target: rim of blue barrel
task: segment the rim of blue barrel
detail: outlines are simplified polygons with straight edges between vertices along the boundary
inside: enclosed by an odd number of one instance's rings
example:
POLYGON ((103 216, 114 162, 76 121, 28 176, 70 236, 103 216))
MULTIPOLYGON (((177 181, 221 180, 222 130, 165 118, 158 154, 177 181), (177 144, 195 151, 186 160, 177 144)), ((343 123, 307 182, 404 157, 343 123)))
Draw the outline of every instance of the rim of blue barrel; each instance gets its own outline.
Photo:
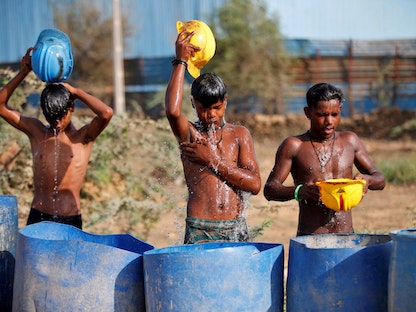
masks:
POLYGON ((14 195, 10 194, 0 194, 0 197, 9 197, 18 198, 14 195))
POLYGON ((302 245, 306 248, 313 249, 324 249, 329 250, 350 249, 354 248, 355 249, 366 248, 383 244, 388 244, 391 240, 390 235, 386 234, 366 234, 362 233, 346 234, 339 233, 337 234, 317 234, 294 237, 290 239, 291 242, 296 243, 302 245), (364 238, 370 238, 370 241, 365 241, 364 238), (328 240, 326 244, 324 244, 324 240, 328 240), (349 238, 350 239, 347 243, 345 240, 349 238), (329 241, 332 239, 334 241, 329 241), (343 243, 341 239, 344 241, 343 243))
POLYGON ((81 241, 84 243, 97 244, 130 252, 143 254, 144 251, 154 249, 154 246, 144 241, 143 241, 128 233, 112 234, 96 234, 87 232, 74 226, 50 221, 41 221, 43 222, 36 223, 22 227, 19 231, 19 235, 24 236, 32 240, 38 240, 60 242, 66 241, 67 242, 76 242, 81 241), (62 236, 54 236, 57 232, 61 232, 62 236), (45 232, 44 227, 49 228, 50 232, 45 232), (138 253, 138 249, 144 249, 138 253))
POLYGON ((200 252, 212 252, 216 250, 220 250, 224 251, 228 249, 237 249, 244 248, 248 249, 251 248, 253 252, 259 252, 281 246, 283 251, 283 245, 279 243, 273 243, 251 242, 206 242, 208 243, 194 244, 187 244, 183 245, 171 246, 160 248, 156 248, 145 252, 144 255, 161 254, 180 254, 200 252))
POLYGON ((404 237, 414 239, 416 239, 416 228, 404 228, 406 229, 402 229, 391 231, 390 234, 393 237, 404 237))

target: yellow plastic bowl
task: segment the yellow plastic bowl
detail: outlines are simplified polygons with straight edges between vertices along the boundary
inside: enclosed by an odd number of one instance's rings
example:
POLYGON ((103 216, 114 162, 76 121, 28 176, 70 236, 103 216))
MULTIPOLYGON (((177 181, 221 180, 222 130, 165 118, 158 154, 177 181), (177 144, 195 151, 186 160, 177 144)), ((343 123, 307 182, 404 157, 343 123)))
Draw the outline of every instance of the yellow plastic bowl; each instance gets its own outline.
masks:
POLYGON ((176 26, 178 34, 185 30, 190 32, 194 31, 195 32, 190 41, 190 43, 202 49, 192 57, 191 57, 188 63, 188 72, 195 78, 199 77, 200 71, 210 60, 214 56, 216 48, 216 44, 215 39, 211 30, 204 22, 197 20, 192 20, 185 22, 177 21, 176 26))
POLYGON ((330 180, 315 182, 320 187, 321 199, 325 206, 333 210, 338 211, 347 211, 358 205, 362 198, 363 194, 363 188, 366 183, 366 180, 357 180, 351 179, 342 178, 338 179, 328 179, 330 180))

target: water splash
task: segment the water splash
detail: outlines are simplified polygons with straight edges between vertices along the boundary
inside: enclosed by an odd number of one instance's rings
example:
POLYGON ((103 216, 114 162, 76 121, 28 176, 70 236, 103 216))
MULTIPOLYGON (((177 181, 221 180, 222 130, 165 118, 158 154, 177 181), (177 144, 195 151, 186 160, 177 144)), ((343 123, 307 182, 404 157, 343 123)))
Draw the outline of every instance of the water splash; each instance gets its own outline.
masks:
MULTIPOLYGON (((46 171, 45 166, 46 168, 45 159, 45 155, 42 155, 41 165, 42 164, 40 175, 40 187, 39 194, 41 194, 40 199, 41 197, 40 203, 39 201, 40 210, 43 211, 42 207, 43 205, 43 200, 42 200, 44 192, 44 172, 46 171)), ((48 131, 45 131, 45 133, 43 143, 43 151, 46 151, 47 149, 48 131)))
MULTIPOLYGON (((216 197, 216 203, 217 207, 220 207, 226 211, 229 209, 230 204, 231 200, 230 199, 231 189, 226 182, 217 178, 215 187, 219 196, 216 197)), ((225 122, 221 128, 215 128, 214 124, 209 124, 207 133, 208 137, 207 140, 208 144, 213 151, 215 151, 220 148, 220 145, 222 141, 225 122)), ((221 164, 219 159, 218 162, 213 164, 213 171, 218 173, 218 166, 221 164)))
MULTIPOLYGON (((234 229, 234 233, 231 239, 235 241, 238 241, 245 238, 243 237, 247 233, 248 237, 246 237, 250 240, 252 236, 248 227, 245 221, 247 208, 248 208, 249 199, 251 196, 251 192, 238 191, 238 195, 240 198, 241 205, 241 209, 237 218, 241 220, 234 229)), ((218 207, 222 207, 226 211, 230 209, 236 207, 231 207, 231 195, 235 192, 226 182, 221 179, 217 179, 216 184, 217 194, 219 194, 216 199, 216 203, 218 207)), ((223 138, 223 130, 226 123, 220 128, 215 128, 212 124, 208 129, 208 143, 214 152, 219 148, 223 138)), ((218 165, 213 167, 214 171, 218 171, 219 162, 218 165)), ((233 142, 232 144, 237 144, 237 142, 233 142)), ((231 149, 234 146, 230 146, 231 149)))
POLYGON ((54 139, 54 183, 52 201, 53 199, 53 207, 54 215, 58 217, 58 212, 56 202, 58 199, 59 194, 58 183, 58 165, 59 161, 60 143, 58 139, 58 132, 54 127, 53 131, 54 139))

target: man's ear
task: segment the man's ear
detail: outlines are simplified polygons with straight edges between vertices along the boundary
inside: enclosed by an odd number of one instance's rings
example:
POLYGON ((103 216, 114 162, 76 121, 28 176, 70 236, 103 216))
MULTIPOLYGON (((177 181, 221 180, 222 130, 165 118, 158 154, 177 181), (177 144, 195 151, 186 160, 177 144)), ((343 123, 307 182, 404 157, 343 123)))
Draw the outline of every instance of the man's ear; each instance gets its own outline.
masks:
POLYGON ((223 102, 226 109, 228 101, 228 97, 227 94, 224 98, 223 102))
POLYGON ((311 119, 310 114, 310 110, 308 106, 307 106, 305 107, 304 108, 304 112, 307 118, 310 119, 311 119))
POLYGON ((75 101, 72 101, 70 109, 71 112, 74 112, 75 106, 75 101))

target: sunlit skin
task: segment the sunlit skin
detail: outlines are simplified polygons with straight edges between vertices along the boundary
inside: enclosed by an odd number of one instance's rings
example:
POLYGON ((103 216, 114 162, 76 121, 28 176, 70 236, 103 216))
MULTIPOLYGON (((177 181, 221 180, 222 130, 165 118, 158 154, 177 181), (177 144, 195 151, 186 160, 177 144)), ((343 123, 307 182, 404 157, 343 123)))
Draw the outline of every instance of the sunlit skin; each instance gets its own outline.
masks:
MULTIPOLYGON (((224 117, 227 104, 227 98, 211 105, 207 108, 197 101, 191 98, 191 102, 196 112, 201 126, 197 127, 189 121, 182 112, 182 103, 185 66, 179 64, 173 68, 171 79, 166 92, 166 115, 170 123, 172 130, 180 144, 181 155, 189 196, 187 207, 187 217, 209 220, 231 220, 240 218, 244 205, 242 196, 243 192, 257 194, 261 187, 259 168, 255 157, 253 140, 248 130, 242 126, 226 123, 224 117)), ((200 48, 194 46, 189 43, 192 33, 184 31, 178 37, 176 44, 176 57, 186 61, 200 48)))
POLYGON ((87 93, 66 83, 62 83, 72 95, 74 99, 79 99, 89 107, 96 115, 89 123, 78 129, 71 123, 71 115, 74 110, 74 104, 62 119, 51 125, 44 125, 39 119, 23 116, 17 111, 7 106, 7 102, 14 91, 29 73, 31 69, 31 63, 30 48, 22 59, 19 72, 0 92, 0 116, 17 129, 25 133, 29 137, 33 159, 34 187, 34 197, 31 207, 48 214, 62 216, 71 216, 81 214, 80 197, 80 192, 83 180, 85 176, 92 148, 93 142, 108 124, 113 114, 113 110, 98 99, 87 93))
POLYGON ((268 200, 284 201, 294 199, 295 186, 283 185, 290 173, 296 185, 303 184, 299 191, 299 209, 298 234, 349 233, 353 231, 353 227, 351 210, 346 212, 336 212, 326 207, 321 203, 319 189, 314 182, 335 178, 350 178, 367 180, 364 190, 364 195, 368 189, 375 190, 383 189, 385 185, 384 177, 375 167, 362 142, 355 133, 347 131, 341 132, 336 130, 340 122, 342 105, 338 99, 332 99, 328 101, 319 101, 315 107, 305 107, 304 111, 306 116, 310 121, 310 134, 306 132, 299 135, 286 138, 279 147, 276 154, 275 164, 265 185, 264 194, 268 200), (318 149, 330 151, 333 141, 333 150, 332 155, 325 167, 325 172, 321 171, 321 166, 310 140, 318 149), (353 177, 353 168, 354 164, 360 172, 353 177))

